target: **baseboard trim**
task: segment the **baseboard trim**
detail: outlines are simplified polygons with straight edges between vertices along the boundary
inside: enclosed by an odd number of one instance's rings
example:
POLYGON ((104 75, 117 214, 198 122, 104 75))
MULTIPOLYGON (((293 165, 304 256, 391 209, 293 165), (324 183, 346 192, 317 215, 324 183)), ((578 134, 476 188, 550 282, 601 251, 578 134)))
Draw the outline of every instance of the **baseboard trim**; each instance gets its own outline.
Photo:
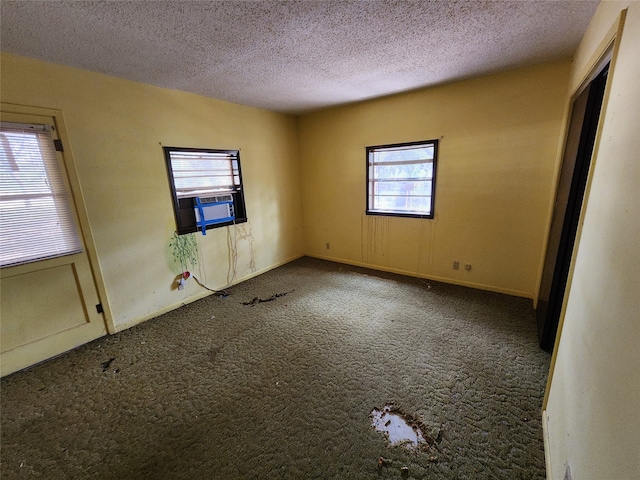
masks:
POLYGON ((553 475, 551 467, 550 451, 549 444, 548 418, 545 410, 542 410, 542 428, 543 432, 544 452, 545 457, 546 477, 547 480, 553 480, 553 475))
POLYGON ((533 293, 509 289, 478 283, 462 281, 449 278, 430 275, 420 274, 415 272, 398 269, 349 260, 333 257, 306 253, 305 256, 350 265, 367 268, 374 270, 382 271, 429 280, 487 291, 525 298, 529 299, 533 299, 533 293))
MULTIPOLYGON (((260 270, 251 273, 233 281, 231 284, 217 288, 218 291, 248 280, 305 256, 334 262, 349 265, 408 276, 451 284, 519 297, 533 299, 533 293, 509 289, 471 282, 460 281, 448 278, 430 275, 419 274, 414 272, 354 261, 329 256, 310 254, 299 254, 260 270)), ((139 324, 157 317, 188 304, 206 297, 214 293, 210 291, 203 291, 205 292, 190 296, 182 301, 174 303, 147 315, 119 324, 115 324, 116 332, 126 330, 139 324)))
MULTIPOLYGON (((144 322, 152 319, 191 303, 211 295, 216 292, 206 290, 200 293, 190 296, 182 301, 174 303, 152 313, 123 323, 115 325, 116 333, 126 330, 144 322)), ((220 291, 260 275, 298 259, 304 256, 304 254, 299 254, 260 270, 251 273, 235 280, 227 285, 214 288, 215 291, 220 291)))

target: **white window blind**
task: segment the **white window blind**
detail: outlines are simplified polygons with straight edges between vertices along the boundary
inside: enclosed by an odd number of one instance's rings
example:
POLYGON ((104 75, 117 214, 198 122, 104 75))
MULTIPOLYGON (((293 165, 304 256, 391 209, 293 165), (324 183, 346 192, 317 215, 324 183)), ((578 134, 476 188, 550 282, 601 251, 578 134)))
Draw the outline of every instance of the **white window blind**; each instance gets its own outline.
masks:
POLYGON ((3 122, 0 126, 0 267, 20 264, 82 252, 82 244, 78 233, 64 180, 64 171, 59 163, 49 127, 42 125, 11 124, 3 122))
POLYGON ((232 152, 216 152, 173 150, 170 154, 171 166, 177 198, 199 197, 237 190, 241 184, 238 164, 237 153, 232 152))

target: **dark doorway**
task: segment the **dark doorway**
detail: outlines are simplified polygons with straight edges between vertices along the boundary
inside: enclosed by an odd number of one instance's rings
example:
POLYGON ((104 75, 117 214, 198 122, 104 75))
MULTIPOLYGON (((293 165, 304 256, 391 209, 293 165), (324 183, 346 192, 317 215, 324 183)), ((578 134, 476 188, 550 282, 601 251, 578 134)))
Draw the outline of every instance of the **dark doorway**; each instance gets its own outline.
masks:
POLYGON ((560 175, 554 211, 545 258, 537 308, 538 331, 541 348, 549 352, 553 350, 561 312, 581 210, 588 176, 609 67, 608 63, 573 103, 571 116, 560 175))

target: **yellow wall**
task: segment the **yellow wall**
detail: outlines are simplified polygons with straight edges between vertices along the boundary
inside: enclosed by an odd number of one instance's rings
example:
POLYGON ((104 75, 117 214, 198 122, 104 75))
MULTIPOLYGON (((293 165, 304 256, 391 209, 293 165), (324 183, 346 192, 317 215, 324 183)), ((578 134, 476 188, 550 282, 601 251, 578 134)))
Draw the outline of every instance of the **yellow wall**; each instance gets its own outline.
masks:
POLYGON ((230 282, 231 243, 238 242, 237 281, 274 267, 302 253, 530 297, 536 297, 567 101, 590 71, 622 9, 629 8, 605 102, 562 323, 555 355, 544 415, 549 478, 562 479, 568 464, 575 479, 631 479, 640 471, 640 346, 640 248, 640 200, 640 135, 637 46, 640 42, 640 3, 604 1, 598 8, 573 62, 542 65, 319 112, 295 118, 181 92, 167 90, 2 53, 1 101, 62 110, 79 176, 114 321, 121 329, 208 293, 191 282, 185 292, 172 289, 175 272, 168 260, 168 241, 175 227, 161 145, 240 149, 249 222, 234 231, 223 227, 198 236, 202 262, 195 273, 215 289, 230 282), (365 146, 441 138, 434 220, 365 217, 365 146), (453 260, 472 264, 471 272, 451 270, 453 260))
POLYGON ((168 260, 168 241, 176 227, 162 146, 240 149, 245 198, 249 222, 238 226, 237 234, 227 227, 208 231, 206 236, 196 234, 201 250, 201 262, 195 273, 212 288, 221 288, 231 279, 229 242, 238 241, 237 281, 286 262, 303 254, 301 201, 296 122, 294 117, 155 87, 3 53, 1 57, 1 93, 3 102, 61 109, 78 172, 115 326, 121 328, 154 316, 208 293, 191 281, 183 292, 174 288, 175 271, 168 260))
POLYGON ((433 88, 304 115, 299 118, 299 137, 303 182, 305 251, 309 255, 456 283, 533 298, 536 294, 539 272, 549 215, 570 65, 568 61, 521 69, 433 88), (435 204, 435 219, 431 220, 366 216, 366 169, 365 146, 434 139, 442 138, 439 149, 435 204), (460 261, 461 270, 452 270, 452 261, 460 261), (463 264, 472 264, 471 272, 464 271, 463 264))
POLYGON ((548 479, 563 479, 568 465, 574 479, 630 480, 640 478, 640 180, 640 62, 638 52, 640 41, 640 2, 622 2, 602 2, 593 18, 576 55, 571 77, 572 93, 595 65, 624 7, 628 9, 622 33, 617 39, 619 50, 613 59, 593 158, 580 230, 574 255, 568 295, 552 367, 545 412, 548 479))

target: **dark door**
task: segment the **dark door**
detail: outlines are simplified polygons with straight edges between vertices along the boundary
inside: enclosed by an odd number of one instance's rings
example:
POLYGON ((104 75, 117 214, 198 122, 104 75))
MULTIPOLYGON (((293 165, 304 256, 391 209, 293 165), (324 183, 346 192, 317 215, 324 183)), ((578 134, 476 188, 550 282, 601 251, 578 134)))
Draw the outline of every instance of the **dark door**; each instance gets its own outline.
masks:
POLYGON ((553 349, 561 312, 580 215, 592 155, 609 66, 607 65, 573 103, 571 117, 558 186, 554 212, 545 258, 537 308, 537 318, 540 347, 550 353, 553 349))

